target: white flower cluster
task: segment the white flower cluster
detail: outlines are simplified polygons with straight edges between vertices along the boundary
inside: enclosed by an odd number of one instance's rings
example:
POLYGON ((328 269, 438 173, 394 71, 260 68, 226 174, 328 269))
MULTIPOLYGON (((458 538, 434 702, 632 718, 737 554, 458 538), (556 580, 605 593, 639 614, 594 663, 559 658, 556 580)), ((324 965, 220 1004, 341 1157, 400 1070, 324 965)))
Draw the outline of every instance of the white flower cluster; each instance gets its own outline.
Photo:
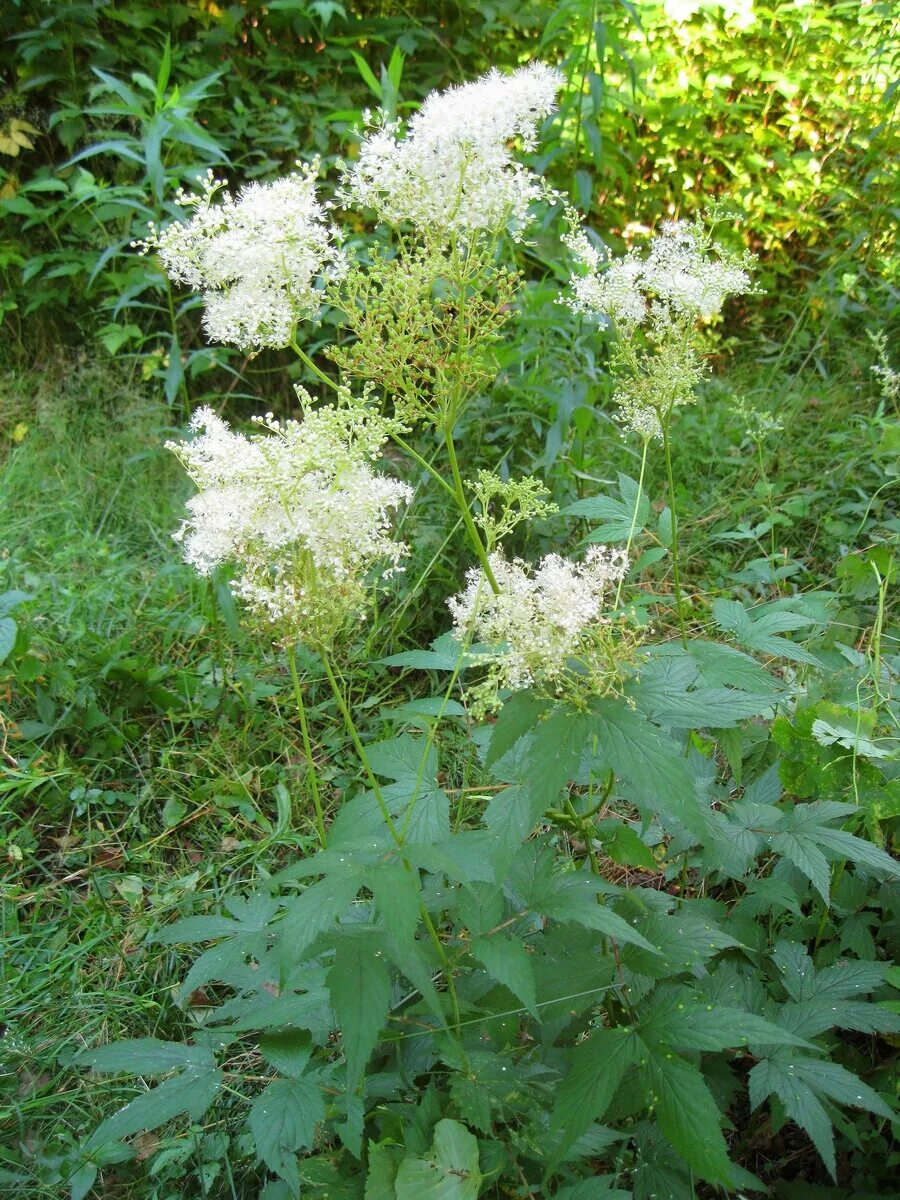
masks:
POLYGON ((377 562, 386 562, 385 577, 398 568, 408 548, 392 539, 390 513, 412 498, 408 485, 374 473, 371 463, 379 458, 387 426, 378 416, 344 393, 339 404, 306 410, 303 421, 278 422, 271 414, 254 420, 266 431, 248 436, 235 432, 209 407, 195 411, 190 428, 200 436, 170 445, 199 489, 187 504, 189 515, 174 536, 183 544, 185 560, 204 576, 228 560, 239 568, 233 590, 246 606, 250 617, 285 645, 301 639, 312 645, 327 644, 348 618, 365 607, 367 578, 377 562))
POLYGON ((507 76, 494 69, 477 81, 430 94, 408 124, 405 137, 400 137, 399 123, 380 120, 363 140, 357 159, 346 168, 343 201, 373 209, 381 219, 393 224, 408 221, 426 234, 466 236, 478 231, 501 232, 510 222, 515 229, 527 225, 529 205, 546 193, 542 181, 514 158, 510 143, 519 138, 525 151, 534 148, 538 123, 552 111, 564 77, 543 63, 532 63, 507 76))
POLYGON ((607 262, 582 229, 575 227, 564 240, 578 262, 579 272, 574 275, 565 301, 574 312, 614 322, 621 336, 613 351, 612 368, 618 385, 614 395, 622 427, 646 440, 663 437, 663 423, 675 407, 691 403, 707 368, 697 346, 696 325, 718 315, 728 297, 754 291, 749 270, 752 256, 731 254, 713 242, 707 228, 699 221, 665 221, 644 255, 632 248, 622 257, 607 262))
POLYGON ((881 332, 873 332, 869 331, 867 336, 875 349, 878 360, 876 364, 871 367, 871 371, 878 380, 883 399, 895 405, 900 398, 900 372, 894 369, 888 356, 886 336, 881 332))
POLYGON ((717 247, 715 257, 711 240, 698 224, 685 221, 669 221, 662 224, 660 234, 652 240, 647 254, 643 256, 633 249, 605 265, 601 256, 582 230, 573 231, 565 240, 585 273, 572 277, 572 294, 567 301, 574 312, 597 318, 606 316, 627 329, 649 321, 661 327, 674 320, 707 321, 720 312, 727 297, 749 293, 754 288, 748 270, 748 258, 729 255, 717 247))
POLYGON ((489 558, 500 592, 491 591, 480 567, 468 571, 466 589, 448 601, 458 639, 474 639, 488 643, 497 652, 479 661, 492 663, 492 687, 518 689, 541 683, 552 683, 566 672, 569 659, 578 658, 585 649, 585 634, 602 623, 603 604, 611 588, 626 575, 630 562, 623 551, 592 545, 581 564, 573 562, 557 554, 547 555, 533 571, 520 559, 509 561, 498 551, 489 558))
POLYGON ((754 441, 761 442, 770 436, 782 432, 784 428, 784 423, 782 419, 765 410, 757 408, 742 397, 735 397, 731 407, 733 412, 744 421, 748 436, 754 441))
POLYGON ((269 183, 250 183, 234 197, 225 191, 213 202, 225 184, 209 173, 202 191, 194 196, 180 189, 175 202, 194 212, 189 222, 176 222, 161 230, 151 223, 149 238, 137 245, 145 252, 157 252, 168 275, 174 281, 202 291, 205 305, 204 326, 211 341, 232 343, 244 349, 288 346, 298 321, 316 317, 322 300, 315 284, 322 276, 340 274, 345 267, 337 229, 326 223, 324 206, 315 198, 316 163, 301 171, 269 183))

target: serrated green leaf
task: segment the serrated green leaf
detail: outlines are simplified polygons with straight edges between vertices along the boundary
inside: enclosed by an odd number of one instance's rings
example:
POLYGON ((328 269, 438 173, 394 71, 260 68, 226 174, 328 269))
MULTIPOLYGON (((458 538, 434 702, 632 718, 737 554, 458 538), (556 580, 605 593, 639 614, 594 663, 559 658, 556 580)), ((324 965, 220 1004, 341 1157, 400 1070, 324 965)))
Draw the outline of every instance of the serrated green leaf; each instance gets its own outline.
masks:
POLYGON ((514 784, 493 795, 484 812, 483 821, 497 839, 499 846, 509 853, 518 848, 523 839, 532 831, 547 807, 543 796, 525 784, 514 784))
POLYGON ((534 971, 531 956, 521 941, 511 937, 498 934, 490 938, 482 937, 474 939, 470 946, 471 953, 485 968, 490 976, 513 993, 533 1016, 537 1017, 534 971))
POLYGON ((505 702, 492 729, 490 741, 485 759, 485 766, 490 767, 512 748, 522 737, 534 727, 548 707, 548 701, 527 691, 521 691, 516 693, 505 702))
POLYGON ((690 659, 662 656, 651 661, 643 670, 638 681, 629 688, 629 692, 639 707, 655 720, 665 725, 687 728, 726 728, 736 726, 742 719, 760 714, 770 708, 774 701, 770 693, 742 692, 730 686, 714 687, 696 686, 697 666, 690 659))
POLYGON ((433 778, 437 769, 437 754, 435 748, 425 738, 409 734, 403 734, 371 745, 367 749, 367 756, 374 772, 395 781, 433 778))
MULTIPOLYGON (((195 916, 181 919, 155 932, 148 938, 148 942, 166 945, 185 944, 194 944, 223 937, 242 931, 243 927, 241 922, 225 916, 195 916)), ((265 922, 262 922, 260 928, 264 928, 265 922)))
POLYGON ((551 1138, 557 1139, 551 1159, 554 1164, 562 1160, 566 1152, 593 1122, 601 1118, 609 1105, 627 1068, 636 1063, 639 1041, 629 1029, 596 1029, 587 1040, 582 1042, 571 1052, 572 1067, 560 1086, 551 1121, 551 1138))
POLYGON ((12 617, 4 616, 0 618, 0 663, 4 662, 11 652, 15 644, 17 633, 17 623, 12 617))
POLYGON ((353 1089, 361 1077, 387 1019, 391 994, 390 977, 379 941, 375 936, 352 936, 342 938, 336 947, 334 963, 327 977, 333 1007, 339 1023, 347 1066, 348 1087, 353 1089))
POLYGON ((699 1070, 664 1047, 652 1042, 643 1042, 647 1057, 641 1071, 646 1071, 649 1097, 659 1124, 668 1141, 697 1174, 709 1182, 730 1186, 732 1178, 726 1143, 721 1131, 722 1116, 699 1070))
POLYGON ((222 1083, 222 1072, 214 1069, 189 1070, 165 1080, 156 1087, 140 1095, 99 1125, 84 1145, 88 1151, 143 1131, 155 1129, 184 1112, 193 1120, 199 1120, 213 1102, 222 1083))
POLYGON ((819 971, 803 945, 780 939, 772 953, 772 959, 792 1000, 799 1003, 815 998, 832 1001, 842 1000, 852 996, 856 998, 879 987, 884 979, 887 968, 885 963, 845 960, 819 971))
POLYGON ((444 1118, 435 1125, 431 1151, 427 1158, 408 1156, 401 1162, 396 1175, 396 1200, 477 1200, 482 1178, 479 1168, 479 1151, 477 1139, 459 1122, 444 1118))
POLYGON ((645 526, 650 514, 650 500, 637 481, 621 472, 617 472, 617 479, 620 496, 628 511, 636 516, 635 529, 641 529, 645 526))
POLYGON ((312 1078, 289 1079, 277 1079, 255 1097, 249 1112, 248 1123, 260 1157, 273 1172, 280 1173, 285 1160, 297 1151, 314 1146, 317 1125, 325 1119, 326 1110, 323 1091, 312 1078))
POLYGON ((554 1190, 554 1200, 631 1200, 632 1193, 615 1187, 616 1176, 594 1176, 554 1190))
POLYGON ((813 1037, 831 1028, 847 1029, 865 1033, 900 1033, 900 1016, 877 1004, 860 1001, 835 1000, 828 997, 818 996, 798 1004, 789 1003, 782 1006, 779 1013, 779 1022, 802 1037, 813 1037))
POLYGON ((673 818, 686 829, 701 839, 705 836, 707 825, 706 815, 696 794, 693 779, 687 767, 683 751, 675 741, 655 726, 643 715, 630 709, 623 702, 604 699, 592 703, 593 728, 598 736, 601 753, 618 775, 628 783, 634 803, 663 817, 673 818))
POLYGON ((639 1031, 642 1036, 650 1036, 660 1044, 666 1044, 677 1050, 718 1051, 754 1043, 774 1045, 804 1045, 811 1048, 797 1032, 784 1029, 746 1010, 705 1002, 686 988, 661 987, 653 996, 649 1014, 640 1021, 639 1031))
POLYGON ((758 606, 750 613, 737 601, 718 599, 713 602, 713 613, 720 628, 733 634, 737 640, 751 649, 770 655, 821 667, 820 658, 778 634, 803 628, 816 623, 816 619, 808 615, 774 608, 771 604, 758 606))
POLYGON ((366 875, 366 882, 373 894, 376 910, 382 917, 389 932, 401 944, 413 938, 420 918, 420 897, 421 891, 418 874, 410 871, 398 862, 385 862, 370 869, 366 875))
POLYGON ((395 1183, 398 1165, 399 1148, 380 1144, 370 1140, 367 1149, 367 1166, 364 1195, 364 1200, 396 1200, 395 1183))
POLYGON ((536 906, 546 918, 564 923, 571 922, 602 933, 624 944, 633 944, 655 955, 656 949, 639 930, 603 903, 598 903, 598 896, 591 877, 574 875, 557 877, 556 887, 536 906))
POLYGON ((120 1041, 97 1049, 80 1052, 76 1059, 77 1063, 91 1066, 94 1070, 113 1073, 126 1072, 137 1075, 163 1074, 180 1067, 202 1068, 215 1065, 209 1050, 200 1047, 150 1038, 141 1038, 120 1041))
POLYGON ((887 853, 866 840, 841 830, 820 826, 814 834, 818 844, 836 856, 848 859, 877 873, 896 878, 900 877, 900 865, 887 853))
POLYGON ((751 1105, 755 1109, 767 1095, 776 1094, 789 1117, 808 1133, 833 1177, 835 1177, 835 1163, 831 1123, 818 1097, 824 1096, 839 1103, 866 1109, 888 1120, 894 1119, 894 1115, 877 1093, 855 1075, 834 1062, 792 1055, 788 1059, 783 1052, 763 1060, 750 1071, 749 1081, 751 1105))
POLYGON ((561 511, 563 515, 580 517, 590 520, 599 520, 603 523, 591 531, 585 540, 611 542, 627 540, 632 528, 633 508, 614 498, 605 496, 595 496, 576 501, 561 511))
POLYGON ((585 715, 562 707, 535 727, 527 750, 527 777, 523 782, 537 800, 542 799, 544 809, 552 806, 564 786, 575 776, 582 758, 589 731, 588 719, 585 715))
POLYGON ((620 820, 611 818, 598 821, 594 826, 598 839, 602 842, 603 853, 614 862, 623 865, 643 867, 649 870, 657 870, 658 864, 649 847, 644 843, 634 829, 620 820))
POLYGON ((260 1038, 258 1048, 266 1060, 282 1074, 291 1077, 299 1076, 309 1061, 312 1050, 311 1036, 307 1030, 289 1028, 270 1032, 260 1038))
POLYGON ((698 666, 702 682, 709 687, 734 687, 753 693, 771 694, 779 691, 779 682, 755 659, 734 647, 703 640, 691 640, 688 645, 688 653, 698 666))
POLYGON ((836 1166, 831 1122, 822 1105, 812 1090, 788 1068, 788 1064, 773 1060, 763 1060, 751 1070, 749 1077, 749 1088, 751 1107, 755 1110, 767 1096, 776 1095, 780 1101, 787 1116, 808 1134, 831 1175, 836 1179, 836 1166))
POLYGON ((774 833, 768 841, 772 850, 786 858, 790 862, 809 880, 827 903, 829 898, 830 876, 830 868, 828 862, 816 843, 816 839, 807 833, 790 831, 774 833))
POLYGON ((329 875, 306 888, 300 896, 289 904, 284 918, 278 927, 281 945, 282 961, 287 963, 297 961, 303 953, 315 940, 318 935, 334 924, 338 916, 345 911, 355 898, 361 885, 362 871, 351 869, 349 863, 346 873, 329 875))

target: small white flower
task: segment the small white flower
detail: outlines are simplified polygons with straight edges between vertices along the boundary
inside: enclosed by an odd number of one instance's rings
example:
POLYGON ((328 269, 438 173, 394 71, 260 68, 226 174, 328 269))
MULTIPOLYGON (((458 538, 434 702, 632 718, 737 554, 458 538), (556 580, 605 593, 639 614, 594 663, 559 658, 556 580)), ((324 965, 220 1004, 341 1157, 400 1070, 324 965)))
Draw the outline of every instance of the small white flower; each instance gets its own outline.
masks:
POLYGON ((234 590, 253 616, 283 642, 305 639, 314 644, 327 640, 352 615, 365 607, 367 582, 375 565, 381 562, 383 576, 397 570, 409 549, 391 537, 391 513, 412 498, 411 488, 402 483, 371 470, 385 437, 385 422, 345 392, 339 405, 307 410, 303 421, 278 422, 269 415, 254 420, 266 431, 248 436, 235 432, 209 408, 198 409, 190 424, 197 436, 183 443, 169 443, 198 487, 197 494, 188 501, 188 516, 174 537, 183 544, 184 559, 204 576, 220 564, 233 561, 239 572, 234 590))
POLYGON ((578 656, 585 633, 603 621, 603 605, 611 587, 626 575, 630 563, 623 551, 592 545, 581 564, 573 562, 557 554, 548 555, 533 569, 520 559, 509 561, 498 551, 489 558, 500 592, 491 591, 480 568, 469 570, 465 590, 448 601, 458 639, 473 638, 495 647, 493 682, 500 688, 517 689, 556 679, 565 672, 569 659, 578 656))
POLYGON ((140 245, 144 252, 156 251, 170 279, 203 292, 205 305, 204 323, 209 340, 235 344, 246 350, 289 345, 298 321, 315 318, 322 302, 316 282, 345 269, 337 230, 325 222, 325 211, 315 194, 316 163, 299 172, 266 184, 252 183, 233 197, 227 192, 218 195, 225 184, 209 175, 199 196, 178 192, 177 203, 194 210, 189 222, 177 222, 160 231, 151 225, 149 238, 140 245))
POLYGON ((648 252, 643 256, 633 249, 606 264, 600 254, 579 228, 564 239, 582 269, 571 280, 572 293, 566 300, 574 312, 597 318, 606 317, 627 329, 640 325, 656 326, 661 331, 671 320, 707 321, 720 312, 727 298, 752 292, 753 286, 748 270, 749 259, 726 254, 712 243, 697 224, 684 221, 667 221, 661 225, 659 234, 651 240, 648 252))
POLYGON ((401 137, 399 123, 382 121, 365 136, 357 159, 346 169, 343 201, 373 209, 381 219, 393 224, 408 221, 426 233, 469 235, 479 231, 498 232, 510 224, 520 228, 528 223, 528 207, 545 193, 543 182, 514 158, 511 143, 518 138, 524 150, 534 149, 538 125, 555 107, 556 96, 564 81, 561 73, 541 63, 533 63, 507 75, 494 69, 477 81, 430 94, 401 137))

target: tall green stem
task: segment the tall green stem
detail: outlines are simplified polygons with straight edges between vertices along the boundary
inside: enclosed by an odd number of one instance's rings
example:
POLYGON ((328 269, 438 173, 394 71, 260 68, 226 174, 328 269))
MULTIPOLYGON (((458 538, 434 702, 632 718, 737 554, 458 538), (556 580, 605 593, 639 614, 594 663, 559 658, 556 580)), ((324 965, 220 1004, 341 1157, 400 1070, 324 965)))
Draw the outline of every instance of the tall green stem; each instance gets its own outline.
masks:
POLYGON ((391 433, 391 438, 397 446, 407 454, 425 470, 455 501, 456 493, 454 489, 439 472, 404 439, 396 433, 391 433))
MULTIPOLYGON (((397 849, 404 869, 418 881, 418 874, 405 853, 403 837, 398 831, 385 802, 382 790, 375 776, 339 682, 336 677, 328 655, 324 648, 318 647, 321 660, 346 727, 361 763, 365 770, 383 818, 397 849)), ((419 910, 424 924, 441 963, 449 994, 455 1029, 460 1027, 460 1011, 450 960, 432 920, 424 904, 420 903, 419 910)))
MULTIPOLYGON (((643 488, 649 443, 649 439, 644 437, 638 487, 625 549, 625 558, 629 556, 637 521, 640 504, 643 493, 643 488)), ((615 600, 613 607, 617 609, 619 605, 624 580, 624 576, 618 583, 615 600)))
POLYGON ((476 527, 466 497, 455 449, 452 430, 448 428, 445 432, 445 439, 453 477, 455 497, 471 543, 480 561, 486 577, 493 592, 499 595, 500 589, 493 572, 487 552, 476 527))
POLYGON ((771 561, 773 568, 777 557, 775 526, 775 512, 772 495, 772 488, 769 482, 765 468, 762 450, 762 444, 760 440, 755 440, 759 467, 760 477, 766 491, 768 509, 771 523, 770 530, 771 561))
POLYGON ((340 385, 318 367, 311 357, 307 355, 297 342, 296 339, 292 339, 290 346, 301 360, 313 373, 317 378, 332 390, 338 391, 340 385))
POLYGON ((305 755, 307 763, 307 778, 315 807, 317 831, 322 848, 326 848, 326 836, 323 810, 313 756, 307 716, 301 685, 297 670, 295 648, 290 646, 287 652, 288 661, 300 723, 305 755))
POLYGON ((673 575, 675 595, 682 644, 687 649, 687 638, 680 578, 678 551, 678 529, 669 430, 671 416, 669 412, 662 422, 662 428, 669 497, 669 506, 671 515, 673 575))

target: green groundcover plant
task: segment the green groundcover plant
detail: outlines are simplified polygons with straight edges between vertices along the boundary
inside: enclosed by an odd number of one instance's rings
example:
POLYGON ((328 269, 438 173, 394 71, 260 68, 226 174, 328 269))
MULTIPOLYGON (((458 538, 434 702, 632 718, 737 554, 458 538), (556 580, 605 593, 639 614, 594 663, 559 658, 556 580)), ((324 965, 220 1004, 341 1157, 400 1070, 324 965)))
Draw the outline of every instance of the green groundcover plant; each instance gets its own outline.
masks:
MULTIPOLYGON (((231 192, 214 176, 178 197, 187 219, 151 229, 144 246, 173 281, 201 295, 207 337, 247 350, 291 348, 318 382, 318 397, 298 389, 296 417, 261 416, 242 431, 205 406, 173 449, 197 487, 177 536, 187 562, 206 578, 224 569, 251 636, 283 651, 293 684, 316 851, 155 934, 162 943, 198 949, 177 994, 194 1027, 183 1043, 143 1037, 82 1052, 81 1067, 140 1076, 145 1089, 99 1125, 71 1162, 71 1196, 81 1200, 110 1166, 137 1154, 136 1135, 186 1117, 194 1130, 219 1113, 262 1178, 262 1199, 473 1200, 482 1195, 655 1198, 764 1191, 755 1149, 761 1126, 812 1141, 827 1175, 838 1174, 833 1128, 880 1148, 894 1118, 889 1087, 859 1047, 900 1032, 898 1007, 888 1001, 900 868, 883 846, 883 823, 898 814, 895 669, 876 632, 865 650, 829 642, 844 670, 830 691, 822 664, 834 595, 808 592, 750 605, 722 596, 711 606, 715 629, 698 620, 680 572, 676 485, 681 416, 709 369, 709 326, 730 298, 754 293, 754 263, 714 240, 721 213, 665 224, 647 244, 611 260, 568 203, 525 161, 564 81, 540 62, 431 95, 407 123, 376 113, 341 176, 334 207, 319 199, 315 160, 284 177, 231 192), (544 480, 483 469, 467 479, 463 420, 475 398, 490 390, 523 282, 512 253, 538 220, 563 241, 571 270, 560 301, 612 338, 611 372, 622 433, 640 447, 640 478, 619 475, 617 495, 586 496, 558 513, 544 480), (363 663, 358 631, 397 602, 407 549, 401 520, 414 488, 433 489, 450 528, 463 529, 471 563, 433 621, 445 630, 432 644, 363 663), (373 741, 353 700, 362 668, 429 681, 395 737, 373 741), (309 700, 329 690, 358 763, 358 782, 336 796, 320 784, 321 728, 309 700), (534 521, 551 523, 561 548, 532 563, 516 555, 517 537, 534 521), (668 505, 653 514, 642 484, 648 458, 659 453, 665 465, 668 505), (338 335, 319 361, 305 346, 324 312, 338 335), (678 636, 661 638, 649 617, 672 607, 678 636), (674 594, 648 589, 670 563, 674 594), (364 247, 348 235, 364 219, 375 231, 364 247), (858 916, 835 937, 834 912, 858 916), (464 760, 468 784, 458 787, 453 762, 464 760), (580 543, 567 517, 588 525, 580 543)), ((0 637, 14 620, 15 594, 0 600, 0 637)), ((889 580, 875 569, 880 622, 889 580)), ((760 440, 769 428, 758 414, 747 435, 760 440)))

